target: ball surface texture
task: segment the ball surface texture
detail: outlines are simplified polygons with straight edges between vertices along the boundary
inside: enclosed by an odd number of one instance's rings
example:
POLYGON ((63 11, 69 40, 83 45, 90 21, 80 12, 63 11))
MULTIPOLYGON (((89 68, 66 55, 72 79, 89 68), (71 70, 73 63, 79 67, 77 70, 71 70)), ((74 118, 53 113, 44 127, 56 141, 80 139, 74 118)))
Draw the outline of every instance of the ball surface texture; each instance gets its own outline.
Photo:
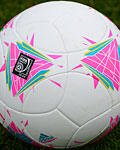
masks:
POLYGON ((100 139, 115 127, 119 121, 120 109, 120 32, 116 26, 106 17, 92 8, 79 3, 60 1, 55 2, 49 2, 37 5, 26 10, 15 17, 6 24, 0 33, 0 99, 0 123, 9 131, 14 135, 24 141, 37 146, 44 146, 56 148, 70 148, 83 145, 94 142, 100 139))

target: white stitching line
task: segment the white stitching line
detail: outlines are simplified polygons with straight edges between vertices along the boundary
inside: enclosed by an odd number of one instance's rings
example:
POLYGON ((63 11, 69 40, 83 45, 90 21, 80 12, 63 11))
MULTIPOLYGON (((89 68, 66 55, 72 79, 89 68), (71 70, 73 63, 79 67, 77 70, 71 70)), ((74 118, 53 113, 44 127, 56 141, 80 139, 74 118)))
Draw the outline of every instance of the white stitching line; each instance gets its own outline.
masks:
MULTIPOLYGON (((64 73, 58 73, 58 74, 55 74, 45 78, 44 80, 35 85, 42 84, 42 82, 43 82, 48 79, 48 78, 53 77, 58 75, 67 74, 67 72, 64 72, 64 73)), ((68 72, 68 73, 73 73, 74 74, 75 73, 86 75, 85 73, 82 73, 82 72, 76 72, 74 71, 74 72, 68 72)), ((4 101, 3 104, 5 104, 6 106, 10 108, 4 101)), ((103 84, 100 82, 100 84, 102 84, 102 86, 106 89, 106 91, 108 91, 103 85, 103 84)), ((15 110, 15 111, 17 111, 17 112, 21 112, 21 111, 15 110)), ((25 113, 25 114, 30 114, 30 113, 25 113)), ((91 76, 88 76, 92 78, 91 76)), ((37 115, 36 113, 33 113, 37 115)), ((39 113, 39 114, 42 114, 42 113, 39 113)), ((43 112, 46 113, 46 112, 43 112)), ((108 94, 109 94, 109 93, 108 94)), ((109 95, 110 96, 110 95, 109 95)), ((118 103, 117 103, 118 104, 118 103)), ((115 105, 114 105, 115 106, 115 105)), ((58 106, 57 106, 58 107, 58 106)), ((111 107, 112 108, 112 107, 111 107)), ((12 108, 11 108, 12 109, 12 108)), ((14 109, 13 110, 14 110, 14 109)), ((33 115, 33 114, 32 115, 33 115)))
MULTIPOLYGON (((17 18, 15 18, 13 29, 17 37, 21 40, 22 40, 21 36, 19 35, 19 33, 17 33, 16 28, 15 29, 17 22, 20 17, 22 17, 22 15, 24 15, 27 10, 29 10, 29 8, 24 11, 17 16, 17 18)), ((104 39, 106 37, 107 34, 107 30, 108 30, 107 22, 105 21, 104 16, 101 13, 98 14, 101 16, 101 19, 103 19, 104 22, 106 26, 106 30, 105 30, 105 33, 103 37, 97 43, 98 43, 102 41, 102 39, 104 39)), ((75 53, 79 51, 83 51, 89 48, 88 47, 87 48, 81 49, 80 50, 76 50, 71 52, 67 52, 67 54, 70 54, 70 53, 75 53)), ((47 51, 45 49, 40 51, 44 51, 45 50, 45 52, 52 53, 53 52, 47 51)), ((61 52, 57 52, 62 54, 66 54, 66 52, 62 52, 62 53, 61 52)), ((37 47, 35 47, 36 49, 41 49, 41 48, 37 48, 37 47)), ((69 7, 66 7, 69 8, 69 7)), ((92 45, 93 46, 94 44, 92 45)), ((86 6, 86 5, 85 5, 86 6)), ((43 49, 43 48, 42 49, 43 49)), ((55 52, 54 52, 55 53, 55 52)))
MULTIPOLYGON (((103 114, 112 112, 112 109, 109 109, 104 112, 100 114, 94 118, 88 121, 81 126, 79 128, 73 135, 69 142, 67 146, 68 147, 70 143, 71 143, 74 138, 74 137, 80 129, 81 128, 85 126, 96 119, 102 116, 103 114)), ((108 125, 107 124, 107 126, 108 126, 108 125)), ((87 142, 86 141, 86 143, 87 143, 87 142)))

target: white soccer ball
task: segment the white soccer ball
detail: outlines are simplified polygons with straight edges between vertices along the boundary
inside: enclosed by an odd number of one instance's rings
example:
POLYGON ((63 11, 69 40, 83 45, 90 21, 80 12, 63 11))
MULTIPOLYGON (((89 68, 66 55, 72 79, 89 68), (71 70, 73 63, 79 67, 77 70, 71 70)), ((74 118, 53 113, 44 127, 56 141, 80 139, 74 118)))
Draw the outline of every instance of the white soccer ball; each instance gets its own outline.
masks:
POLYGON ((58 1, 59 2, 51 2, 40 4, 28 9, 15 17, 3 28, 0 34, 0 116, 0 121, 11 133, 29 143, 39 146, 41 145, 51 147, 60 148, 81 146, 95 141, 101 138, 113 128, 119 122, 120 108, 120 91, 119 87, 120 79, 120 33, 117 27, 106 17, 92 8, 78 3, 58 1))

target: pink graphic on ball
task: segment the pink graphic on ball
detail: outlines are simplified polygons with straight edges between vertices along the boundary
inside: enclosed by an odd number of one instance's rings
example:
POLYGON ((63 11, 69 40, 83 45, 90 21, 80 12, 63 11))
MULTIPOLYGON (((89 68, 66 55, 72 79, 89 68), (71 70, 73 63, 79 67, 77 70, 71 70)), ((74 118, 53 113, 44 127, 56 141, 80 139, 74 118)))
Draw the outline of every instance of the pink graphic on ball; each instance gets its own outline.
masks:
MULTIPOLYGON (((38 82, 42 80, 46 77, 45 74, 46 74, 50 71, 50 67, 54 65, 50 59, 33 48, 34 44, 34 42, 35 34, 33 33, 30 43, 31 45, 26 44, 28 43, 22 42, 23 43, 18 42, 14 43, 10 43, 10 44, 4 41, 4 43, 8 48, 9 46, 8 54, 4 64, 3 65, 0 69, 0 72, 5 71, 6 73, 6 82, 8 86, 9 91, 13 90, 12 91, 13 96, 19 96, 20 99, 23 104, 24 93, 28 88, 32 87, 38 82)), ((62 57, 62 55, 48 55, 50 58, 55 59, 62 57)), ((58 83, 54 81, 52 81, 52 82, 60 87, 62 86, 58 83)), ((59 66, 59 65, 57 66, 61 68, 64 66, 59 66)), ((28 40, 28 35, 27 38, 28 40)))

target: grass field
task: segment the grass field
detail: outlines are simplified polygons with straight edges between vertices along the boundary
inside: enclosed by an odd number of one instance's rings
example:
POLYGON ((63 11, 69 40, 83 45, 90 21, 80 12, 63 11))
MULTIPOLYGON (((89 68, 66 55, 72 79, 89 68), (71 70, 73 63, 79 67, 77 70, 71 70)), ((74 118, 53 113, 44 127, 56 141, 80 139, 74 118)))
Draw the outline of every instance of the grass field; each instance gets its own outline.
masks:
MULTIPOLYGON (((47 2, 44 0, 4 0, 0 0, 0 29, 12 18, 17 14, 26 9, 36 4, 38 4, 41 2, 47 2)), ((82 3, 90 6, 96 9, 101 12, 108 17, 120 28, 120 0, 79 0, 76 2, 80 2, 82 3)), ((118 124, 110 133, 99 141, 93 144, 85 146, 81 148, 75 148, 76 150, 80 149, 81 150, 120 150, 120 124, 118 124)), ((14 137, 0 125, 0 150, 37 150, 40 148, 37 148, 28 144, 22 142, 14 137)))

